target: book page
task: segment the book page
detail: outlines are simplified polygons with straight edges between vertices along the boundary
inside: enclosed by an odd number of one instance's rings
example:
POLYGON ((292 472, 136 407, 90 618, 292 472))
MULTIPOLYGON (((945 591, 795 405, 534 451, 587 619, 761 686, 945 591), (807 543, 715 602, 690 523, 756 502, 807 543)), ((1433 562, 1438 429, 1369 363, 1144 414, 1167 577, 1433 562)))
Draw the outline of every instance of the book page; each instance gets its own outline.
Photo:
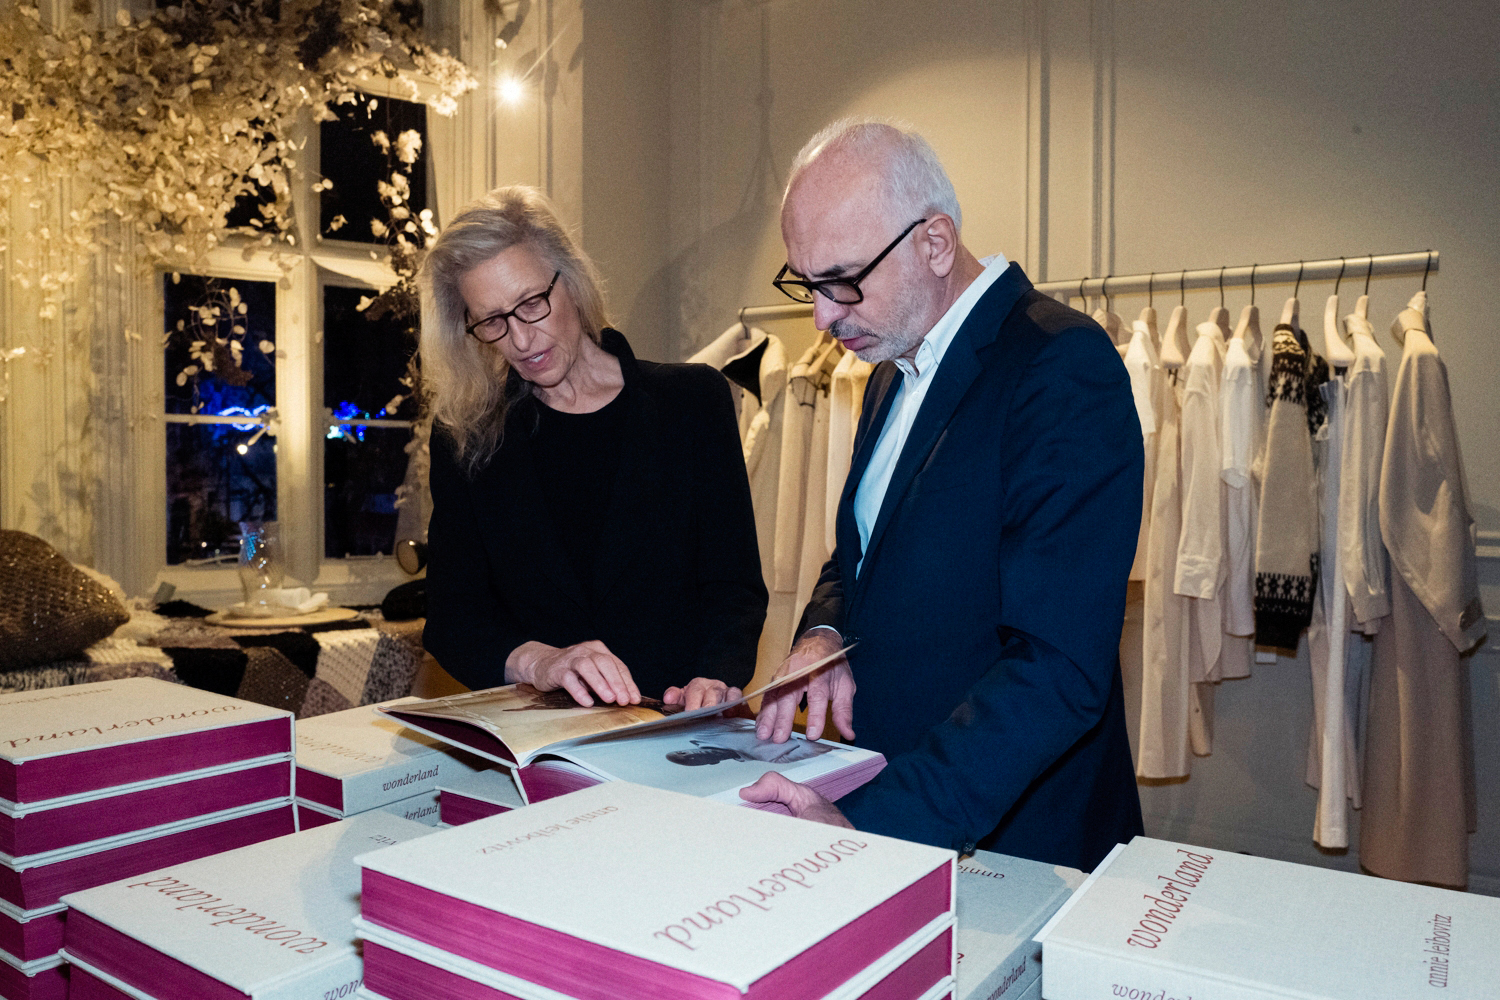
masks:
POLYGON ((852 764, 854 757, 871 757, 871 752, 822 741, 810 741, 795 732, 785 744, 756 739, 754 720, 739 718, 710 718, 619 739, 582 744, 565 750, 561 756, 611 778, 707 798, 746 787, 768 771, 778 771, 793 780, 802 782, 852 764))
POLYGON ((458 739, 438 728, 423 725, 425 720, 444 720, 461 723, 500 741, 518 765, 524 765, 543 750, 557 751, 589 740, 619 736, 725 713, 773 689, 796 682, 838 660, 849 647, 751 691, 734 700, 684 713, 651 698, 638 705, 611 705, 579 706, 564 688, 541 693, 527 684, 510 685, 423 702, 381 707, 381 711, 424 732, 473 749, 503 763, 511 762, 473 742, 458 739))

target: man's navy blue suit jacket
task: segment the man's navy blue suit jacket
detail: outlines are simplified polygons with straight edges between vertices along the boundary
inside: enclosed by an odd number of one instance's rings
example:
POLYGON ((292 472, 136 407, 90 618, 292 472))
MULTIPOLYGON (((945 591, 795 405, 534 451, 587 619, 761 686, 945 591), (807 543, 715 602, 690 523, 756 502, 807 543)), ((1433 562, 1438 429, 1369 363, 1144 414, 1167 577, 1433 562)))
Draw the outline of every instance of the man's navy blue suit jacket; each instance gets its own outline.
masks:
POLYGON ((901 381, 894 363, 880 364, 868 383, 850 471, 838 508, 837 541, 798 629, 828 624, 859 645, 848 654, 857 686, 853 718, 858 744, 885 753, 890 764, 876 780, 838 803, 856 828, 968 852, 977 847, 1090 871, 1113 845, 1143 831, 1126 728, 1118 654, 1129 570, 1137 542, 1143 483, 1143 441, 1124 365, 1106 334, 1087 317, 1035 291, 1018 265, 1011 264, 977 303, 946 351, 896 465, 857 578, 861 544, 851 506, 901 381))

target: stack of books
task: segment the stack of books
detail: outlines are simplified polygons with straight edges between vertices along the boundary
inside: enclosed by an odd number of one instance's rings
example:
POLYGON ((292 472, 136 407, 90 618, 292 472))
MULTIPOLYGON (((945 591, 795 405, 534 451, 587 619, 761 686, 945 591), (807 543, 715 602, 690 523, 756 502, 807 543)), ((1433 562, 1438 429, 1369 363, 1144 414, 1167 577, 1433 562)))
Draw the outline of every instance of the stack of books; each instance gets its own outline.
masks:
POLYGON ((774 1000, 931 1000, 953 992, 955 854, 951 851, 735 807, 625 782, 611 782, 356 858, 363 870, 359 933, 364 939, 365 995, 393 1000, 504 1000, 735 997, 774 1000))
POLYGON ((1500 969, 1500 899, 1139 837, 1113 851, 1038 935, 1043 947, 1043 991, 1048 1000, 1187 998, 1334 1000, 1409 1000, 1422 997, 1468 1000, 1497 997, 1500 969))
POLYGON ((173 863, 283 835, 295 829, 291 797, 293 722, 291 713, 156 679, 132 679, 0 695, 0 994, 8 998, 61 996, 66 984, 58 956, 66 913, 63 895, 173 863))
POLYGON ((953 1000, 1020 1000, 1033 990, 1040 996, 1041 948, 1032 938, 1086 878, 1079 870, 979 850, 958 863, 957 886, 957 981, 953 1000))
POLYGON ((70 910, 64 955, 71 964, 72 1000, 247 1000, 343 998, 353 995, 362 979, 362 965, 351 922, 358 912, 359 871, 352 858, 375 848, 398 844, 432 833, 433 828, 378 811, 202 859, 168 866, 68 896, 70 910))
POLYGON ((419 700, 405 699, 382 706, 371 705, 304 719, 296 728, 296 798, 300 827, 306 829, 377 809, 432 826, 439 824, 439 785, 486 769, 490 763, 404 726, 379 710, 419 700))
POLYGON ((477 772, 439 785, 439 806, 441 823, 451 826, 460 825, 525 806, 510 768, 501 767, 477 772))
MULTIPOLYGON (((782 744, 756 739, 754 720, 729 717, 723 713, 745 700, 686 713, 649 700, 639 705, 579 707, 566 691, 540 692, 527 685, 513 685, 424 702, 410 701, 380 709, 404 725, 513 769, 523 800, 532 804, 609 781, 625 781, 748 807, 738 792, 768 771, 777 771, 834 801, 875 777, 886 764, 880 753, 824 740, 810 741, 798 733, 782 744)), ((775 803, 752 806, 770 811, 786 811, 775 803)))

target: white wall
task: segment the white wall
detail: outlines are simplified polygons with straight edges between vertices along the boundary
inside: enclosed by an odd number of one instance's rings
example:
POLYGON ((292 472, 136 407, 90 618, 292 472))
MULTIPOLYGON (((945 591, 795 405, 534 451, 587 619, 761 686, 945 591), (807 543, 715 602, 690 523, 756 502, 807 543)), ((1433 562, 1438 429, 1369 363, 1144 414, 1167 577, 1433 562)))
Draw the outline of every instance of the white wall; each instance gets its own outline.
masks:
MULTIPOLYGON (((739 306, 777 301, 768 281, 783 261, 775 210, 788 163, 808 134, 839 114, 868 113, 905 117, 927 135, 949 167, 965 209, 965 239, 974 250, 1021 260, 1036 280, 1428 249, 1442 251, 1441 271, 1430 280, 1434 335, 1447 360, 1476 520, 1483 531, 1485 596, 1493 614, 1500 614, 1500 418, 1490 399, 1500 347, 1480 303, 1500 265, 1500 62, 1500 22, 1481 0, 1420 5, 1342 0, 1317 5, 1125 0, 1016 0, 918 5, 890 0, 702 0, 672 5, 669 25, 670 211, 665 249, 642 243, 641 254, 658 258, 669 296, 663 354, 683 358, 731 323, 739 306)), ((1218 690, 1218 747, 1185 784, 1141 789, 1150 831, 1215 846, 1352 869, 1357 856, 1321 854, 1310 842, 1315 793, 1301 782, 1311 703, 1305 652, 1218 690)), ((1491 645, 1471 660, 1481 803, 1480 831, 1472 842, 1474 887, 1500 893, 1500 652, 1491 645)), ((1416 278, 1375 279, 1371 315, 1383 326, 1420 283, 1416 278)), ((1331 285, 1303 286, 1305 311, 1318 318, 1331 285)), ((1200 292, 1187 296, 1192 316, 1201 320, 1219 296, 1200 292)), ((1262 287, 1257 300, 1274 313, 1290 288, 1262 287)), ((1350 274, 1342 290, 1348 305, 1364 282, 1350 274)), ((1122 314, 1140 309, 1145 297, 1115 302, 1122 314)), ((1232 310, 1249 301, 1246 289, 1229 291, 1232 310)))

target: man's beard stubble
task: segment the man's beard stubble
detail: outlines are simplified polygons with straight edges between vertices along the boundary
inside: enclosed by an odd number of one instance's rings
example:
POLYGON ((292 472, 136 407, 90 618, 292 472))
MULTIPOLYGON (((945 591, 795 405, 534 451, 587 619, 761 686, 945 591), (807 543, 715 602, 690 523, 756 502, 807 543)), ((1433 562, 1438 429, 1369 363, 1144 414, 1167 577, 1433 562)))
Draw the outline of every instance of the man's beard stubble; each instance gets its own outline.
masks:
POLYGON ((914 332, 913 327, 917 324, 915 303, 909 299, 902 303, 885 330, 876 330, 846 318, 834 321, 829 328, 830 334, 841 341, 857 337, 870 339, 874 343, 855 352, 857 357, 872 364, 895 359, 904 355, 913 355, 927 332, 914 332))

